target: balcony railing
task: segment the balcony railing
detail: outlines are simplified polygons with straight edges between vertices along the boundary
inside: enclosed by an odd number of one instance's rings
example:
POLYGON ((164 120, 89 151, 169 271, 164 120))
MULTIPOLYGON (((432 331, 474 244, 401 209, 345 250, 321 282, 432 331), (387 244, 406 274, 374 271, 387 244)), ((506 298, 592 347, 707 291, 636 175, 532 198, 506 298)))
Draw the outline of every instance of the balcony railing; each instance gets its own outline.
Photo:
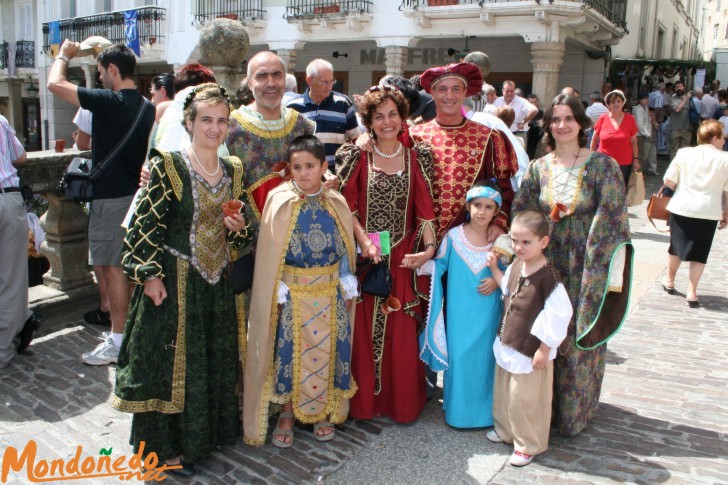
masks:
MULTIPOLYGON (((580 3, 602 15, 617 27, 627 32, 626 14, 627 8, 627 0, 571 0, 575 3, 580 3)), ((477 5, 482 7, 486 4, 503 3, 521 1, 523 0, 403 0, 398 10, 417 10, 422 7, 435 7, 461 5, 477 5)), ((551 5, 554 0, 533 0, 534 4, 541 5, 551 5)))
POLYGON ((17 68, 35 68, 35 45, 34 41, 16 41, 15 63, 17 68))
POLYGON ((8 42, 4 42, 0 43, 0 69, 6 69, 8 66, 8 42))
POLYGON ((202 24, 209 20, 217 18, 227 18, 240 21, 244 24, 266 20, 266 12, 262 5, 262 0, 196 0, 194 4, 194 16, 193 25, 202 24))
MULTIPOLYGON (((32 41, 17 41, 15 44, 15 68, 35 68, 35 43, 32 41)), ((2 42, 0 45, 0 69, 5 69, 10 67, 10 42, 2 42)))
POLYGON ((346 16, 352 14, 366 14, 370 13, 372 1, 365 0, 287 0, 285 19, 292 20, 313 19, 327 16, 340 15, 346 16))
POLYGON ((627 0, 583 0, 584 5, 593 9, 605 17, 616 26, 627 32, 626 12, 627 10, 627 0))
MULTIPOLYGON (((60 35, 61 39, 67 38, 73 41, 79 42, 93 35, 103 36, 114 44, 126 42, 124 16, 123 10, 94 15, 60 20, 60 35)), ((137 27, 140 44, 146 44, 150 45, 159 42, 164 37, 162 23, 165 19, 166 9, 148 6, 137 9, 137 27)), ((50 48, 49 35, 49 23, 43 23, 42 27, 44 39, 43 52, 48 52, 50 48)))

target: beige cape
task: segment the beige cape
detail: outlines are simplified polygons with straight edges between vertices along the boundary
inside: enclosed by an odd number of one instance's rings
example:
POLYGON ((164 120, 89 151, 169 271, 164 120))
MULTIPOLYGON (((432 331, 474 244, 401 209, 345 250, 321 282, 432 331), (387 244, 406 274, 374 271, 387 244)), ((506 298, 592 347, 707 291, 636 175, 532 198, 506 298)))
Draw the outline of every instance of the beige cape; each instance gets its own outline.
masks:
MULTIPOLYGON (((274 345, 278 320, 277 287, 281 280, 286 253, 295 221, 291 219, 294 211, 303 201, 300 194, 293 187, 292 182, 288 182, 269 192, 262 214, 257 244, 255 269, 249 317, 248 337, 244 376, 244 401, 243 420, 244 440, 247 445, 262 446, 265 442, 268 425, 269 409, 274 383, 274 345)), ((351 212, 344 198, 338 192, 328 189, 323 194, 342 233, 342 237, 346 244, 350 265, 354 268, 356 256, 353 240, 353 228, 351 212)), ((349 405, 348 399, 343 398, 329 404, 332 411, 331 422, 342 423, 348 415, 349 405)), ((353 339, 355 305, 351 305, 349 313, 353 339)))

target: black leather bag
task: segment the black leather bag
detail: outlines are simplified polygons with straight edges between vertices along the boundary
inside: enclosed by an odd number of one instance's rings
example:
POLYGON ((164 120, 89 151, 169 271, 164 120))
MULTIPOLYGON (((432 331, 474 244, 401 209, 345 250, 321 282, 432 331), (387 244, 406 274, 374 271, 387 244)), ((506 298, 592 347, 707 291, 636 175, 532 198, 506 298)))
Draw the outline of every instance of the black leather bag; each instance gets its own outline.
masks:
POLYGON ((382 263, 377 264, 372 264, 369 268, 362 281, 361 286, 362 293, 363 292, 384 298, 390 297, 391 289, 393 282, 392 277, 388 267, 382 263))
POLYGON ((232 263, 231 276, 231 282, 235 293, 238 294, 248 291, 252 287, 254 268, 254 258, 252 253, 248 253, 232 263))
POLYGON ((120 140, 111 152, 108 153, 98 166, 92 167, 92 160, 76 157, 73 159, 67 168, 60 183, 60 187, 63 192, 66 199, 78 202, 90 202, 93 198, 93 184, 99 177, 103 171, 117 155, 133 134, 143 117, 145 111, 154 110, 154 106, 147 99, 142 97, 139 109, 131 126, 124 136, 120 140))
POLYGON ((90 202, 93 198, 93 179, 91 178, 92 164, 92 160, 90 159, 75 157, 68 166, 61 182, 61 187, 67 200, 72 200, 75 202, 90 202))

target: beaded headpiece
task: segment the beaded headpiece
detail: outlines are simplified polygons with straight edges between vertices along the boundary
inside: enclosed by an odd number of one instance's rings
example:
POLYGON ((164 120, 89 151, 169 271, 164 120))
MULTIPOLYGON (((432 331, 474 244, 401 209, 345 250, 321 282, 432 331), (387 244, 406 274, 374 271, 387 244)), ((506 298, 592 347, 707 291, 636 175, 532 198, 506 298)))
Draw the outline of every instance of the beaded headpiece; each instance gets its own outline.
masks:
POLYGON ((194 87, 187 95, 184 101, 183 108, 185 110, 189 107, 199 92, 205 89, 210 88, 218 88, 221 94, 225 99, 228 104, 230 104, 230 99, 225 88, 221 85, 216 83, 204 83, 194 87))

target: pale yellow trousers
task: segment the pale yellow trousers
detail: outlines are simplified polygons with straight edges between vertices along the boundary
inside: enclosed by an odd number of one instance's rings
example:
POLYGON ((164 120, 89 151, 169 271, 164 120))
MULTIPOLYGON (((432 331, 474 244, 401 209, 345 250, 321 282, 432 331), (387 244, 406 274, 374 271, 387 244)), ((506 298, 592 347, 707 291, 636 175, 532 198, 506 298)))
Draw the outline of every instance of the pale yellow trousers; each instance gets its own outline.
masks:
POLYGON ((513 374, 496 365, 494 392, 493 411, 495 430, 501 439, 507 443, 513 443, 515 450, 530 455, 537 455, 547 450, 552 408, 553 386, 553 361, 550 361, 546 369, 542 370, 535 370, 529 374, 513 374))

